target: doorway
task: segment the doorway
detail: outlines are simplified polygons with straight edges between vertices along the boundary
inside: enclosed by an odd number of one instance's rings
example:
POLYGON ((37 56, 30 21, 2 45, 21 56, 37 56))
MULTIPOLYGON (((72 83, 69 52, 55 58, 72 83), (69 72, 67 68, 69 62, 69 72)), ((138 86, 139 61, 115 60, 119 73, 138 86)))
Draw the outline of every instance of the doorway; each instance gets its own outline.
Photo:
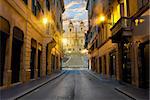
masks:
POLYGON ((52 70, 53 72, 55 69, 55 55, 52 54, 51 56, 51 60, 52 64, 51 62, 52 70))
POLYGON ((110 58, 110 67, 109 65, 110 69, 109 67, 110 71, 110 76, 113 78, 115 78, 116 72, 116 53, 114 52, 112 52, 109 54, 110 58))
POLYGON ((35 62, 36 49, 37 48, 31 47, 31 53, 30 66, 31 73, 30 74, 30 79, 33 79, 34 78, 34 74, 35 62))
POLYGON ((10 26, 9 21, 4 18, 5 17, 0 16, 0 86, 3 86, 4 74, 5 61, 6 57, 5 59, 6 53, 6 49, 7 41, 9 37, 10 33, 10 26))
POLYGON ((4 70, 5 58, 6 45, 6 41, 8 37, 6 34, 7 33, 1 32, 0 33, 0 44, 1 42, 0 46, 1 50, 0 48, 0 56, 1 54, 0 63, 0 86, 3 86, 3 78, 4 74, 3 76, 4 72, 3 74, 4 70))
POLYGON ((102 71, 102 59, 103 58, 99 57, 99 72, 101 75, 102 71))
POLYGON ((31 69, 30 75, 30 79, 34 79, 35 75, 35 71, 34 73, 35 69, 35 64, 36 50, 36 46, 37 46, 36 42, 37 44, 36 40, 32 39, 31 40, 31 50, 30 63, 30 71, 31 69))
POLYGON ((139 50, 140 48, 140 52, 141 56, 140 54, 141 62, 141 67, 139 69, 139 76, 140 80, 139 78, 140 87, 143 88, 149 88, 149 49, 150 47, 149 42, 150 41, 146 42, 142 44, 141 43, 139 50))
POLYGON ((15 27, 14 27, 13 31, 13 35, 12 50, 12 57, 11 61, 12 59, 11 66, 12 74, 11 83, 16 83, 20 81, 20 69, 21 65, 20 67, 21 62, 20 64, 21 60, 20 61, 21 57, 21 53, 22 54, 21 50, 23 45, 23 40, 24 36, 23 33, 19 28, 15 27))
POLYGON ((129 57, 131 57, 130 53, 131 55, 130 50, 131 52, 130 47, 124 46, 126 43, 123 45, 122 52, 122 63, 123 61, 122 68, 122 78, 124 82, 131 84, 132 77, 131 76, 131 58, 129 57))
POLYGON ((40 73, 41 71, 41 52, 42 51, 38 50, 38 77, 42 76, 41 75, 40 73))
POLYGON ((107 69, 106 66, 107 68, 106 63, 107 63, 106 60, 106 55, 102 56, 104 57, 104 72, 105 76, 107 73, 107 69))

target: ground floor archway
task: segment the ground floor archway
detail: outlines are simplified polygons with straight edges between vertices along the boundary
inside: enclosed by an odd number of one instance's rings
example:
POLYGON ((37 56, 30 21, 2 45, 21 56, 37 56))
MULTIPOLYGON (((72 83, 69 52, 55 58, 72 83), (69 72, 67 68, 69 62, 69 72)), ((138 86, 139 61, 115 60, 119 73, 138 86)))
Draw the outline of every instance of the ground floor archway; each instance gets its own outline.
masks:
POLYGON ((16 27, 14 27, 13 31, 13 35, 12 50, 12 54, 11 65, 12 75, 11 79, 11 83, 16 83, 20 81, 20 74, 21 60, 21 53, 22 55, 21 48, 22 50, 24 36, 23 31, 16 27))
POLYGON ((6 54, 6 50, 7 44, 8 41, 7 41, 9 37, 10 33, 10 25, 8 21, 8 19, 7 21, 4 17, 0 16, 0 86, 3 86, 4 81, 3 83, 4 77, 5 62, 6 56, 5 58, 6 54))
POLYGON ((109 69, 110 69, 110 73, 109 73, 112 78, 115 78, 116 74, 116 52, 114 51, 112 52, 110 52, 109 56, 110 60, 109 69))
POLYGON ((36 40, 32 39, 31 40, 31 50, 30 63, 30 72, 31 70, 30 75, 30 79, 34 79, 35 77, 35 61, 36 53, 36 49, 37 43, 36 45, 36 40))
POLYGON ((42 76, 41 75, 41 54, 42 54, 41 50, 38 50, 38 77, 42 76))
POLYGON ((4 76, 3 73, 4 75, 3 71, 4 73, 5 60, 6 46, 6 42, 8 37, 7 34, 3 33, 5 32, 0 32, 0 56, 1 54, 0 61, 0 86, 4 85, 3 84, 3 81, 4 76))

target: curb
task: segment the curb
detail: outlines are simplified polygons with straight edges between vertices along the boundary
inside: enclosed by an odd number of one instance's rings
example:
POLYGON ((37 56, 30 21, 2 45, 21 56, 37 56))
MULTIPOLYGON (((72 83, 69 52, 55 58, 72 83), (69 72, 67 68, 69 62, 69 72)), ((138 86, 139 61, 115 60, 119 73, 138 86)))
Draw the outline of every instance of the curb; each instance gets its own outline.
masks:
POLYGON ((18 95, 11 98, 11 99, 16 100, 26 95, 27 94, 28 94, 39 88, 43 86, 49 82, 53 80, 54 80, 59 77, 65 73, 67 72, 65 71, 62 72, 58 75, 57 75, 54 77, 36 86, 25 91, 26 92, 21 93, 18 95))
POLYGON ((115 90, 116 90, 121 93, 125 95, 134 100, 138 100, 132 96, 130 96, 132 95, 128 93, 124 91, 123 91, 120 89, 116 87, 115 90))
MULTIPOLYGON (((114 89, 123 94, 134 100, 138 100, 135 98, 130 94, 124 91, 123 91, 120 89, 116 87, 114 89)), ((96 78, 100 80, 98 76, 97 76, 91 72, 87 71, 87 72, 96 78)))

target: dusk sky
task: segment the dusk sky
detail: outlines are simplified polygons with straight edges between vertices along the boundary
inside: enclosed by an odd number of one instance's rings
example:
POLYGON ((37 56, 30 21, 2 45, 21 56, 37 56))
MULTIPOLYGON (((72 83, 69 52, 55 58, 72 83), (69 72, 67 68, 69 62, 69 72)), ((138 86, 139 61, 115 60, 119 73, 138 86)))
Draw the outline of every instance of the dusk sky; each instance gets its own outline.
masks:
POLYGON ((63 25, 65 32, 68 26, 69 21, 71 20, 76 28, 77 27, 78 27, 80 21, 83 21, 85 24, 86 27, 88 22, 87 19, 88 21, 88 13, 86 9, 86 4, 87 4, 85 0, 64 0, 65 6, 65 11, 63 15, 63 25))

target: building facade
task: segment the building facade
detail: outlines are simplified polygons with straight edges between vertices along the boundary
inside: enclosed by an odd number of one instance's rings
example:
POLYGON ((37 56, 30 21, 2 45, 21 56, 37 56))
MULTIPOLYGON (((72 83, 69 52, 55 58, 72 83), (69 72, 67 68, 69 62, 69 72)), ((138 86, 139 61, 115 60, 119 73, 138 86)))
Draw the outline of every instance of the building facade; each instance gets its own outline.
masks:
POLYGON ((64 53, 76 53, 80 52, 81 53, 84 49, 84 41, 85 31, 85 27, 83 22, 80 22, 79 29, 76 28, 76 30, 72 22, 70 21, 69 25, 68 26, 68 31, 67 32, 63 34, 63 39, 65 39, 66 43, 63 44, 63 49, 64 53))
POLYGON ((48 75, 52 72, 56 70, 60 70, 61 65, 62 49, 61 39, 60 38, 62 34, 62 14, 64 11, 64 1, 62 0, 0 0, 0 39, 1 43, 0 47, 1 49, 0 53, 1 57, 0 66, 0 87, 9 87, 14 85, 15 84, 26 82, 30 80, 39 78, 40 77, 48 75))
POLYGON ((85 47, 88 49, 89 53, 89 64, 91 65, 91 69, 96 72, 101 74, 107 78, 110 77, 125 83, 127 84, 131 84, 137 87, 145 88, 149 88, 149 33, 149 13, 149 1, 147 0, 92 0, 88 0, 87 7, 87 9, 89 13, 89 30, 87 34, 86 35, 85 47), (101 19, 102 17, 103 15, 103 19, 101 19))

